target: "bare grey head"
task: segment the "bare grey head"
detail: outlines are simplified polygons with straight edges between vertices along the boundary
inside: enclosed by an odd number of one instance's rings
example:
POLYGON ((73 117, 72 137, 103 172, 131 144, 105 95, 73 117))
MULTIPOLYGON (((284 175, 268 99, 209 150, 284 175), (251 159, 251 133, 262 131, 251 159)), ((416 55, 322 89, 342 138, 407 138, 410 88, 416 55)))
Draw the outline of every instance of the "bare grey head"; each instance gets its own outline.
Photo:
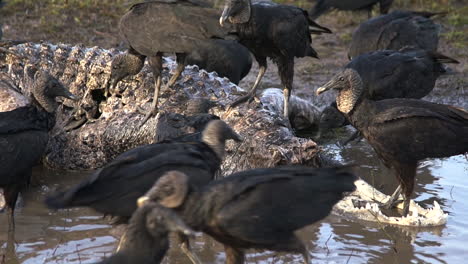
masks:
POLYGON ((111 65, 111 71, 110 78, 108 84, 107 90, 113 90, 118 83, 119 82, 126 77, 131 75, 135 75, 140 72, 144 65, 144 56, 137 55, 126 52, 127 53, 116 55, 113 59, 111 65))
POLYGON ((319 95, 324 92, 333 89, 338 90, 338 94, 336 98, 337 107, 340 112, 347 114, 351 112, 355 106, 361 96, 363 92, 363 83, 361 78, 358 72, 353 69, 347 68, 333 77, 330 81, 318 89, 317 88, 316 94, 319 95))
POLYGON ((218 116, 210 114, 196 114, 196 115, 188 117, 188 122, 187 124, 190 128, 189 132, 192 133, 197 133, 203 131, 207 124, 213 120, 217 120, 221 119, 218 116))
MULTIPOLYGON (((169 232, 174 232, 181 233, 185 235, 193 235, 196 233, 189 227, 185 223, 174 211, 155 202, 147 201, 139 206, 130 219, 126 232, 122 237, 118 246, 116 255, 110 258, 121 259, 130 256, 138 252, 139 253, 136 257, 150 258, 155 263, 159 263, 163 258, 169 247, 169 232)), ((128 260, 124 261, 111 261, 102 263, 128 263, 128 260)), ((132 260, 138 262, 134 255, 132 260)))
POLYGON ((34 75, 34 79, 33 86, 31 90, 32 94, 35 99, 47 112, 51 113, 55 112, 57 107, 57 103, 55 100, 56 97, 64 97, 73 100, 78 100, 78 97, 72 94, 69 90, 64 87, 62 83, 48 73, 38 69, 34 75))
POLYGON ((235 24, 239 24, 246 23, 250 20, 251 14, 251 0, 225 0, 225 4, 224 9, 219 21, 220 25, 223 26, 225 21, 229 20, 230 23, 235 24))
POLYGON ((188 101, 186 110, 186 114, 189 115, 204 114, 208 113, 210 109, 214 107, 219 106, 217 102, 204 98, 195 98, 188 101))
POLYGON ((187 226, 183 220, 171 209, 165 207, 153 202, 147 202, 142 206, 149 207, 150 210, 146 216, 146 227, 149 233, 155 238, 159 237, 162 234, 167 234, 167 232, 176 232, 181 233, 185 235, 194 235, 195 233, 191 228, 187 226))
POLYGON ((137 204, 140 208, 143 205, 148 202, 156 202, 161 205, 168 208, 176 208, 182 205, 187 197, 189 188, 188 177, 187 175, 181 172, 173 170, 175 171, 169 171, 167 172, 157 180, 150 190, 147 191, 145 195, 141 197, 137 200, 137 204))
POLYGON ((242 141, 242 137, 235 132, 231 127, 221 120, 214 120, 210 121, 203 131, 202 134, 202 141, 211 147, 216 153, 221 160, 224 156, 225 150, 225 140, 232 139, 239 142, 242 141))

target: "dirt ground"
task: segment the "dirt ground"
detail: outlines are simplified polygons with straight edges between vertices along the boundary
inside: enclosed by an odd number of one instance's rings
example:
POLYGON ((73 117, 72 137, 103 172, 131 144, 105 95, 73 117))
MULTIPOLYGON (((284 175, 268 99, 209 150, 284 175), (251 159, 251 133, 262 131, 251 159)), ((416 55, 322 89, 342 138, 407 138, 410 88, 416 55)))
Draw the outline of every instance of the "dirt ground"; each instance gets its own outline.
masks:
MULTIPOLYGON (((87 46, 98 46, 106 48, 114 48, 125 49, 125 45, 119 35, 117 27, 119 19, 125 12, 131 4, 138 1, 110 0, 95 1, 91 0, 84 1, 70 0, 41 0, 37 1, 19 0, 7 0, 5 5, 0 10, 0 21, 3 25, 4 39, 19 39, 38 42, 47 41, 54 43, 61 42, 75 44, 82 43, 87 46)), ((297 59, 295 66, 294 93, 300 96, 310 98, 318 107, 328 103, 332 100, 333 95, 326 95, 320 98, 315 98, 314 90, 329 79, 348 62, 347 49, 351 39, 352 33, 359 24, 367 19, 367 13, 334 11, 319 18, 317 22, 331 29, 335 33, 318 36, 313 36, 313 46, 317 51, 321 59, 303 58, 297 59)), ((467 98, 468 80, 468 1, 443 0, 433 1, 424 0, 402 1, 396 0, 393 9, 403 9, 441 11, 450 11, 447 15, 435 19, 442 27, 439 49, 441 53, 460 61, 460 64, 449 66, 458 73, 439 80, 437 89, 457 89, 461 98, 467 98)), ((265 88, 274 87, 281 87, 276 66, 270 62, 261 87, 265 88)), ((256 62, 251 72, 240 84, 242 88, 249 89, 252 85, 258 72, 258 67, 256 62)), ((305 8, 310 7, 311 3, 307 1, 282 1, 298 4, 305 8)), ((224 1, 213 0, 218 6, 224 1)))

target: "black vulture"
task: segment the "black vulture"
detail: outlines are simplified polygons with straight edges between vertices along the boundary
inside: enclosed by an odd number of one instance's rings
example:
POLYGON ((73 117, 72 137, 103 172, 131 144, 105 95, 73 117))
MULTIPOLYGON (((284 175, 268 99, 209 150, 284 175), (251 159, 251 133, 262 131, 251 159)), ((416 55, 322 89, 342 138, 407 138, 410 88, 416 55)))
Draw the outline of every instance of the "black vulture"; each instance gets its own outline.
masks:
POLYGON ((311 9, 310 14, 311 19, 316 19, 323 14, 332 9, 344 10, 349 11, 364 10, 368 10, 368 17, 371 18, 371 13, 373 6, 379 3, 380 7, 380 14, 387 14, 394 0, 318 0, 314 7, 311 9))
POLYGON ((186 235, 193 235, 194 233, 180 218, 176 213, 154 202, 148 202, 137 209, 133 214, 126 229, 125 233, 121 239, 119 246, 116 253, 110 257, 98 263, 101 264, 128 264, 132 263, 147 264, 159 264, 162 260, 169 247, 169 232, 177 232, 186 235))
MULTIPOLYGON (((252 59, 250 53, 247 48, 233 40, 213 39, 213 40, 200 43, 194 50, 186 55, 183 65, 196 65, 200 68, 210 72, 217 72, 218 76, 227 78, 233 83, 237 85, 250 71, 252 64, 252 59)), ((143 68, 145 57, 137 54, 131 54, 127 53, 118 55, 113 59, 112 65, 110 85, 109 90, 113 90, 119 81, 128 76, 137 74, 143 68)))
POLYGON ((122 220, 128 220, 136 208, 136 200, 148 190, 161 175, 170 170, 180 170, 189 175, 191 184, 198 186, 203 186, 213 179, 216 172, 219 168, 225 152, 225 141, 229 139, 240 140, 240 136, 231 129, 227 124, 220 120, 214 120, 209 123, 202 133, 202 140, 193 142, 168 140, 157 143, 137 147, 119 155, 116 159, 94 173, 77 185, 64 192, 60 192, 48 197, 45 201, 49 207, 55 209, 82 206, 88 206, 102 213, 117 216, 122 220))
POLYGON ((329 214, 335 204, 342 199, 345 192, 355 191, 355 176, 346 168, 331 168, 317 169, 299 166, 278 168, 256 169, 235 173, 220 180, 215 181, 200 189, 194 188, 187 183, 187 176, 178 171, 169 172, 158 180, 145 196, 139 199, 139 204, 148 201, 155 201, 178 212, 180 216, 186 224, 196 231, 202 231, 225 245, 226 254, 226 263, 232 263, 239 264, 244 263, 244 250, 251 248, 267 250, 294 252, 303 254, 306 263, 310 263, 310 258, 305 245, 295 236, 294 231, 311 224, 324 218, 329 214))
POLYGON ((267 58, 272 59, 278 66, 278 70, 283 87, 284 101, 284 106, 283 115, 286 120, 288 117, 288 103, 293 84, 294 68, 294 57, 313 57, 318 58, 317 52, 311 47, 312 40, 311 33, 331 33, 330 30, 317 24, 308 17, 307 11, 297 7, 277 4, 269 2, 257 2, 253 3, 249 0, 226 0, 224 10, 220 18, 221 26, 227 20, 234 25, 240 42, 252 52, 256 60, 259 64, 260 68, 256 81, 247 96, 242 97, 233 103, 230 107, 234 107, 253 98, 256 94, 256 90, 267 68, 267 58))
POLYGON ((204 42, 198 47, 191 52, 187 54, 184 65, 196 65, 208 72, 217 72, 218 76, 228 78, 233 83, 237 85, 250 71, 252 64, 252 58, 248 49, 242 45, 235 41, 231 40, 215 39, 215 40, 204 42))
POLYGON ((188 101, 187 101, 185 113, 188 115, 203 114, 209 113, 209 110, 215 107, 222 107, 217 102, 204 98, 193 98, 188 101))
POLYGON ((29 183, 33 166, 37 164, 41 158, 45 150, 49 138, 48 132, 55 124, 55 112, 57 105, 55 98, 59 96, 75 100, 78 99, 66 89, 61 83, 46 72, 39 70, 34 74, 31 90, 32 92, 31 105, 20 107, 11 111, 4 112, 0 112, 0 186, 3 190, 6 205, 9 215, 9 230, 14 230, 14 211, 16 202, 19 194, 29 183))
POLYGON ((430 18, 440 13, 405 11, 394 11, 388 14, 373 18, 361 24, 353 34, 348 55, 350 59, 362 54, 378 50, 398 50, 406 46, 410 46, 431 51, 437 51, 439 37, 440 25, 434 23, 430 18))
POLYGON ((218 116, 210 114, 197 114, 189 116, 171 112, 158 112, 158 120, 156 128, 155 142, 160 142, 165 140, 184 141, 200 141, 202 132, 208 123, 213 120, 217 120, 221 119, 218 116))
POLYGON ((176 53, 177 68, 175 73, 167 84, 168 88, 173 85, 185 67, 186 55, 204 44, 216 38, 226 38, 229 30, 221 28, 217 23, 218 10, 205 7, 189 0, 159 0, 135 4, 130 9, 120 20, 119 27, 121 34, 125 39, 129 47, 128 52, 113 59, 110 79, 108 88, 115 86, 117 82, 126 76, 138 73, 141 69, 147 56, 155 79, 155 90, 152 108, 145 118, 143 124, 156 113, 159 93, 161 83, 162 57, 163 53, 176 53))
MULTIPOLYGON (((404 48, 399 51, 387 50, 371 52, 356 57, 346 66, 344 70, 335 75, 332 79, 336 81, 341 78, 346 79, 353 79, 352 75, 358 75, 362 82, 361 88, 364 92, 363 96, 371 100, 378 100, 396 98, 413 98, 418 99, 427 95, 433 90, 437 78, 446 71, 442 63, 458 63, 458 61, 436 52, 410 48, 404 48)), ((336 108, 327 108, 327 112, 323 112, 323 128, 330 128, 337 125, 336 121, 340 121, 340 113, 336 108)), ((349 123, 342 122, 343 126, 349 123)))
POLYGON ((446 71, 442 63, 458 63, 458 61, 437 52, 411 48, 406 47, 398 51, 392 50, 377 51, 361 55, 356 57, 347 65, 343 71, 337 74, 334 78, 346 77, 347 74, 359 74, 362 80, 363 88, 368 99, 377 100, 396 98, 413 98, 418 99, 427 95, 433 90, 437 78, 446 71))
POLYGON ((156 128, 156 133, 155 142, 159 142, 164 140, 187 141, 197 141, 201 140, 201 133, 207 124, 212 120, 217 120, 221 119, 217 116, 209 113, 209 109, 219 106, 216 102, 203 98, 196 98, 188 100, 186 107, 185 115, 173 112, 158 112, 158 120, 156 128))
POLYGON ((418 162, 423 159, 447 157, 468 152, 468 112, 452 106, 434 103, 416 99, 389 99, 377 101, 368 100, 364 95, 362 80, 358 74, 335 78, 317 90, 317 94, 336 88, 339 92, 336 98, 338 109, 346 115, 352 125, 366 138, 386 167, 393 168, 396 172, 400 185, 384 207, 389 208, 393 207, 402 191, 404 196, 404 203, 403 216, 408 215, 410 198, 413 191, 418 162))
POLYGON ((349 123, 344 115, 337 109, 336 102, 333 102, 328 106, 323 109, 320 115, 319 127, 320 131, 321 132, 329 130, 335 128, 343 127, 344 126, 349 125, 349 123))

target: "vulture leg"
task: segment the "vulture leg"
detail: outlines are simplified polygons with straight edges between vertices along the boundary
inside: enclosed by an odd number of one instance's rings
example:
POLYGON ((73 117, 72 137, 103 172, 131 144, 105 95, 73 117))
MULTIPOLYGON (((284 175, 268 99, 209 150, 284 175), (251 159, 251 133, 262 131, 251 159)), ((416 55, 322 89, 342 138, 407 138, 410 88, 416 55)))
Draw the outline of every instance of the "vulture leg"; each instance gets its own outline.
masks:
MULTIPOLYGON (((13 232, 8 232, 7 237, 6 250, 6 254, 5 258, 8 260, 10 258, 15 258, 16 254, 15 247, 16 240, 15 242, 15 233, 13 232)), ((1 263, 7 263, 7 261, 3 262, 0 262, 1 263)), ((20 263, 18 262, 9 262, 12 263, 20 263)))
POLYGON ((245 258, 244 252, 240 249, 231 247, 227 245, 223 245, 225 246, 226 260, 225 264, 244 264, 245 258))
POLYGON ((9 186, 8 188, 4 188, 3 192, 4 190, 5 205, 7 209, 8 217, 8 232, 14 231, 15 228, 14 215, 15 206, 18 198, 19 192, 19 186, 9 186))
POLYGON ((252 88, 247 95, 243 96, 230 105, 228 111, 236 106, 248 101, 250 102, 255 96, 256 94, 256 90, 262 79, 266 71, 267 67, 267 62, 266 57, 259 57, 255 56, 258 63, 259 63, 260 68, 255 82, 252 88))
POLYGON ((310 256, 306 245, 295 235, 293 235, 288 242, 282 245, 278 245, 278 250, 281 251, 296 252, 302 254, 304 261, 305 264, 310 264, 311 262, 310 256))
POLYGON ((401 193, 402 189, 401 183, 391 196, 387 202, 383 204, 383 208, 388 209, 388 210, 394 207, 397 203, 397 201, 401 193))
POLYGON ((304 249, 302 253, 304 259, 304 263, 306 264, 310 264, 311 262, 310 256, 308 250, 307 251, 307 247, 304 246, 304 249))
POLYGON ((287 120, 288 120, 289 112, 289 100, 292 89, 293 80, 294 72, 294 59, 282 58, 278 63, 278 69, 282 84, 283 84, 284 106, 283 117, 287 120))
POLYGON ((417 164, 416 162, 412 164, 400 164, 399 177, 400 181, 400 185, 402 185, 403 194, 404 196, 404 200, 402 216, 407 216, 409 212, 410 199, 414 188, 414 182, 416 174, 417 164))
POLYGON ((149 64, 152 70, 154 78, 155 78, 155 88, 153 102, 151 108, 152 109, 148 112, 140 125, 140 127, 144 125, 146 123, 148 119, 156 115, 158 104, 159 93, 161 84, 162 61, 162 53, 157 52, 156 56, 153 56, 149 57, 149 64))
POLYGON ((194 264, 202 264, 202 263, 196 254, 191 250, 190 243, 188 237, 182 234, 178 233, 177 235, 179 239, 180 243, 181 250, 184 252, 191 261, 194 264))
POLYGON ((185 62, 186 54, 184 53, 177 53, 176 56, 176 60, 177 64, 176 71, 169 81, 168 82, 166 88, 167 89, 174 85, 178 78, 184 70, 185 68, 185 62))

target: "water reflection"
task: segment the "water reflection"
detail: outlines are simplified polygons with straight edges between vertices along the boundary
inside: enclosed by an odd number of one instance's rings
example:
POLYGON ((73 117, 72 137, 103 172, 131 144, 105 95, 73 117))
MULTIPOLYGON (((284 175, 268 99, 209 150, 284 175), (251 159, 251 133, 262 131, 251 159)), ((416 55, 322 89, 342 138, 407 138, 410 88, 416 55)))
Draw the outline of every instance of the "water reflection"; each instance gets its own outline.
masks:
MULTIPOLYGON (((93 263, 100 258, 111 254, 115 246, 116 239, 109 235, 110 225, 103 220, 101 215, 87 209, 75 209, 53 212, 44 207, 42 202, 48 192, 58 184, 70 187, 88 173, 72 173, 57 171, 52 171, 42 168, 36 168, 33 173, 32 186, 22 198, 24 205, 19 207, 15 216, 16 224, 14 239, 7 235, 7 229, 6 225, 0 225, 0 246, 5 249, 0 255, 4 256, 4 263, 93 263)), ((6 214, 0 214, 0 220, 3 224, 6 219, 6 214)))

